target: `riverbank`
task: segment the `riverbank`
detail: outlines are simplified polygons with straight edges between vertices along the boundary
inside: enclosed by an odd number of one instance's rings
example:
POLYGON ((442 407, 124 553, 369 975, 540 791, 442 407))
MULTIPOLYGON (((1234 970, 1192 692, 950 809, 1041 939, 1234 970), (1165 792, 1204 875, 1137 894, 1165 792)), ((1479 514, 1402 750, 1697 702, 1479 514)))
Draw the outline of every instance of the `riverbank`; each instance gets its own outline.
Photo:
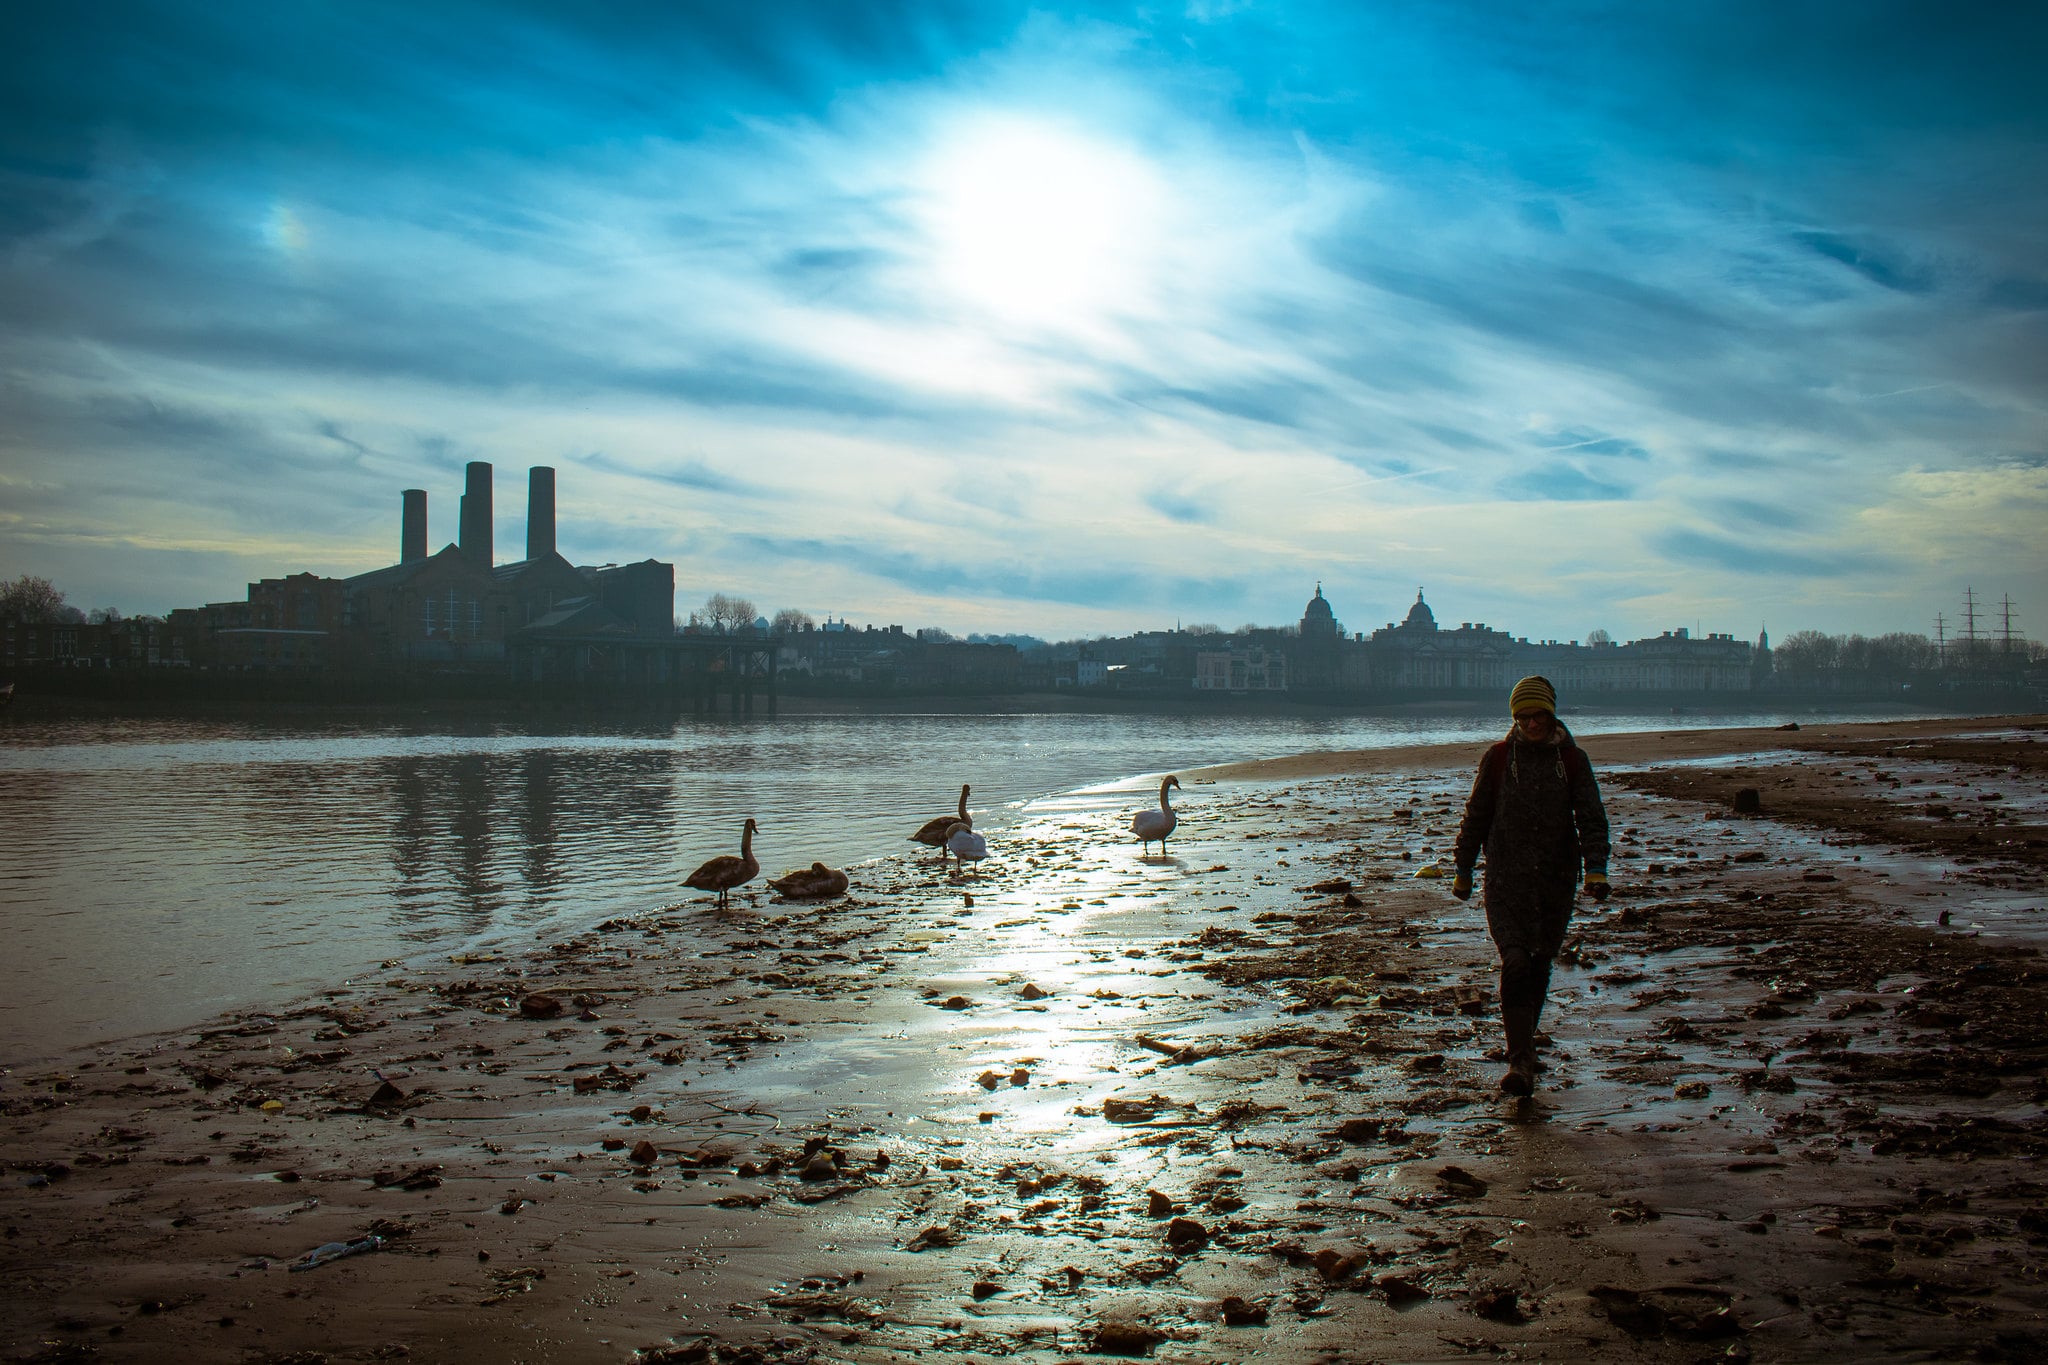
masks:
MULTIPOLYGON (((1174 688, 899 692, 883 689, 757 691, 750 699, 699 698, 651 690, 551 692, 494 679, 407 677, 386 685, 293 678, 126 675, 101 671, 60 670, 28 679, 0 720, 12 715, 38 721, 64 717, 268 717, 329 722, 345 718, 367 723, 555 724, 565 722, 640 724, 688 718, 751 721, 774 717, 1059 714, 1255 717, 1494 715, 1500 708, 1499 688, 1457 691, 1230 693, 1174 688)), ((1678 716, 1696 723, 1727 715, 1852 713, 1877 717, 1982 714, 2028 703, 2028 693, 1990 691, 1913 694, 1874 690, 1866 692, 1618 692, 1597 694, 1597 711, 1642 716, 1647 725, 1678 716)))
POLYGON ((1124 827, 1135 798, 1086 794, 1039 806, 962 878, 914 854, 869 867, 845 901, 781 903, 755 883, 721 916, 698 902, 658 907, 504 952, 368 973, 313 999, 11 1073, 0 1091, 0 1269, 15 1288, 0 1313, 9 1359, 744 1361, 1070 1360, 1115 1353, 1187 1361, 1577 1357, 1584 1360, 2036 1358, 2041 1327, 2048 974, 2040 956, 2048 808, 2043 717, 1589 739, 1616 832, 1615 899, 1583 911, 1554 988, 1547 1072, 1534 1102, 1500 1100, 1490 952, 1478 912, 1417 871, 1447 859, 1474 747, 1313 756, 1183 774, 1182 824, 1167 856, 1142 857, 1124 827), (283 1267, 314 1245, 377 1234, 382 1248, 296 1274, 283 1267))

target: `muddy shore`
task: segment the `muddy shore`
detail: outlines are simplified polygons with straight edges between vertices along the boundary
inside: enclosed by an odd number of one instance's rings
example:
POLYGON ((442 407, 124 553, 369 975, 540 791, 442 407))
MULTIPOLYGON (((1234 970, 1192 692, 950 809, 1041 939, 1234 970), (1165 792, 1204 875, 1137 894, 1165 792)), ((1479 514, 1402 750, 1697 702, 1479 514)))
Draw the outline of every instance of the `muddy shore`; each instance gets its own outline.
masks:
POLYGON ((2044 1359, 2048 1020, 2048 717, 1591 738, 1616 838, 1613 900, 1582 909, 1553 986, 1543 1081, 1532 1102, 1501 1099, 1492 955, 1478 910, 1447 895, 1448 855, 1476 747, 1311 756, 1187 775, 1171 853, 1144 858, 1125 826, 1141 797, 1077 798, 1047 807, 962 877, 919 852, 863 869, 845 900, 786 903, 755 882, 723 914, 684 900, 514 954, 371 972, 324 995, 0 1077, 0 1359, 24 1361, 953 1361, 1928 1360, 2044 1359), (324 1243, 379 1237, 374 1249, 295 1273, 292 1259, 324 1243))

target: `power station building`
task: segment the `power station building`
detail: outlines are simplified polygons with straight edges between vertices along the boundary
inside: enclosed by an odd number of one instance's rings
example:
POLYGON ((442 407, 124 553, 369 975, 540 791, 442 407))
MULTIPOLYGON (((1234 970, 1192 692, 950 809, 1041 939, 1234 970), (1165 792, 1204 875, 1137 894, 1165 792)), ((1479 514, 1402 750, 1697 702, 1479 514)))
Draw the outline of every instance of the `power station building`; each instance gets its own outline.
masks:
POLYGON ((555 470, 540 466, 530 469, 525 557, 504 564, 495 563, 492 465, 471 461, 460 506, 458 541, 428 554, 426 491, 415 488, 403 491, 399 562, 343 580, 343 627, 357 666, 372 668, 436 667, 454 670, 505 664, 535 665, 550 645, 572 640, 646 640, 673 635, 674 566, 652 560, 624 566, 576 567, 555 549, 555 470))
POLYGON ((555 470, 536 466, 529 471, 526 553, 519 561, 495 563, 492 465, 473 461, 467 465, 457 541, 428 553, 426 491, 403 490, 397 563, 340 580, 304 573, 249 584, 247 599, 173 611, 166 622, 173 645, 150 650, 152 663, 238 672, 285 673, 463 672, 540 679, 563 677, 647 683, 668 681, 677 663, 662 647, 674 643, 674 566, 651 559, 627 565, 574 566, 555 549, 555 470))

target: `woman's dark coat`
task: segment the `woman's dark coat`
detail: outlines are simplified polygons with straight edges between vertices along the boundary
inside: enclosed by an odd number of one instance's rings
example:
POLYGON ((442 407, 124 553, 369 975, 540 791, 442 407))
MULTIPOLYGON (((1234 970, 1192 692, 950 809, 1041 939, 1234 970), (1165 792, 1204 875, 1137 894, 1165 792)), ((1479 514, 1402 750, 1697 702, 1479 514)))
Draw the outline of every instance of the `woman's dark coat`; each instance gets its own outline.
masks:
POLYGON ((1560 722, 1551 741, 1532 744, 1513 735, 1491 747, 1481 759, 1456 842, 1455 866, 1468 872, 1485 852, 1484 902, 1490 935, 1501 949, 1517 948, 1543 961, 1554 957, 1564 941, 1581 870, 1604 873, 1610 852, 1608 823, 1589 760, 1560 722))

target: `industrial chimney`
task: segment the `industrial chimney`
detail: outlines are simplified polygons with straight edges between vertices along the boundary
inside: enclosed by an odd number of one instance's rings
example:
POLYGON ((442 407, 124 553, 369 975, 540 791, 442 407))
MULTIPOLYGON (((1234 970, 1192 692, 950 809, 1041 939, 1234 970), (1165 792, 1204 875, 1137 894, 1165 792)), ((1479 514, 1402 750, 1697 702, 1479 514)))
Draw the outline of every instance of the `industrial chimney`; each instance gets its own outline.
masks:
POLYGON ((471 461, 466 465, 466 489, 462 500, 459 542, 461 551, 488 569, 494 562, 493 538, 492 467, 488 462, 471 461))
POLYGON ((555 470, 551 467, 536 466, 530 468, 526 558, 532 560, 554 553, 556 548, 555 527, 555 470))
POLYGON ((400 563, 410 563, 427 558, 428 533, 427 528, 427 492, 420 489, 407 489, 402 492, 403 506, 400 563))

